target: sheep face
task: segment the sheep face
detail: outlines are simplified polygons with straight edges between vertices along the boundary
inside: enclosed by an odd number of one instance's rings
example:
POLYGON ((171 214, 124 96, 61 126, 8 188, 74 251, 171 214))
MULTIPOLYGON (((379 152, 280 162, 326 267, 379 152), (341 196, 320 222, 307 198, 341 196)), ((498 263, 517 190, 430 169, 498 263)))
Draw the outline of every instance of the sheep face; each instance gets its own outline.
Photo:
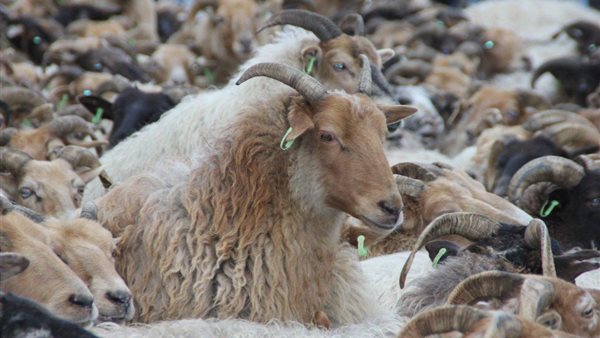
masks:
POLYGON ((380 52, 376 50, 372 43, 364 37, 355 36, 342 35, 336 38, 305 47, 302 52, 302 57, 304 60, 305 68, 313 57, 317 58, 315 65, 313 76, 327 87, 330 88, 342 89, 347 92, 355 94, 358 90, 358 85, 362 66, 362 62, 358 55, 362 54, 366 55, 372 65, 377 69, 381 69, 382 59, 379 52, 385 57, 392 56, 384 50, 380 52))
POLYGON ((90 170, 80 174, 76 173, 71 165, 63 159, 57 159, 51 162, 33 160, 28 162, 23 169, 23 174, 16 183, 16 191, 13 195, 17 203, 40 213, 59 217, 66 216, 80 206, 81 201, 86 183, 97 176, 100 172, 99 168, 94 170, 90 170))
MULTIPOLYGON (((386 123, 390 124, 414 112, 413 108, 407 111, 401 109, 385 111, 387 107, 381 110, 364 95, 348 96, 330 95, 314 106, 314 113, 308 123, 311 129, 307 136, 308 141, 307 148, 308 156, 316 157, 316 162, 321 169, 326 204, 360 219, 374 229, 380 231, 390 231, 403 222, 403 203, 383 150, 386 131, 386 123), (384 116, 382 110, 387 112, 384 116)), ((293 110, 289 116, 296 115, 293 110)))
POLYGON ((55 252, 65 259, 68 265, 88 286, 94 297, 95 302, 98 308, 100 321, 114 321, 118 322, 132 319, 134 312, 134 307, 131 293, 125 283, 115 270, 116 241, 112 237, 111 233, 96 222, 80 218, 75 220, 60 223, 48 224, 52 231, 52 241, 55 252))
POLYGON ((256 18, 258 15, 257 7, 255 1, 235 0, 221 0, 211 23, 218 33, 221 43, 225 45, 239 61, 243 61, 249 58, 255 50, 257 43, 255 32, 257 31, 257 22, 256 18))
POLYGON ((15 293, 31 299, 41 304, 58 317, 83 324, 93 321, 97 316, 98 311, 93 302, 93 296, 82 281, 75 274, 52 250, 49 245, 50 241, 46 229, 32 222, 26 217, 15 212, 8 212, 0 216, 0 252, 8 251, 18 253, 27 257, 30 262, 29 268, 17 275, 0 282, 0 287, 3 291, 15 293))

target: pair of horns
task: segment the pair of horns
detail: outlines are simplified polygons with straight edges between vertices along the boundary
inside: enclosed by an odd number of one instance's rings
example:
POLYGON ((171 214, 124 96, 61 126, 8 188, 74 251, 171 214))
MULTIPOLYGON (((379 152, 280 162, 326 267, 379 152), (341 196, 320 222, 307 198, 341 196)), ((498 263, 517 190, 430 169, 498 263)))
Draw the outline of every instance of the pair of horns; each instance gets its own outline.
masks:
MULTIPOLYGON (((262 76, 271 78, 283 83, 293 88, 301 94, 308 102, 313 103, 319 102, 328 94, 326 89, 319 81, 295 68, 286 65, 275 63, 261 63, 252 66, 245 71, 236 83, 238 85, 254 77, 262 76)), ((371 68, 368 58, 361 53, 360 57, 363 63, 359 83, 359 92, 369 95, 372 90, 371 68)))
MULTIPOLYGON (((450 235, 460 235, 472 241, 476 241, 491 237, 499 232, 502 226, 501 224, 485 216, 478 214, 466 212, 456 212, 442 215, 433 220, 423 231, 417 240, 405 264, 402 269, 399 282, 401 288, 404 288, 406 279, 415 257, 417 251, 421 249, 426 243, 443 236, 450 235)), ((545 225, 542 221, 535 219, 530 222, 526 229, 524 240, 528 246, 538 249, 542 252, 541 256, 543 273, 552 277, 556 276, 549 234, 545 225)))
MULTIPOLYGON (((288 10, 285 10, 269 19, 265 25, 258 30, 258 32, 270 27, 288 24, 303 28, 312 32, 322 41, 328 41, 338 37, 343 34, 342 30, 332 21, 328 18, 316 13, 304 10, 296 9, 292 9, 288 10)), ((363 31, 364 29, 364 22, 363 24, 363 31)))

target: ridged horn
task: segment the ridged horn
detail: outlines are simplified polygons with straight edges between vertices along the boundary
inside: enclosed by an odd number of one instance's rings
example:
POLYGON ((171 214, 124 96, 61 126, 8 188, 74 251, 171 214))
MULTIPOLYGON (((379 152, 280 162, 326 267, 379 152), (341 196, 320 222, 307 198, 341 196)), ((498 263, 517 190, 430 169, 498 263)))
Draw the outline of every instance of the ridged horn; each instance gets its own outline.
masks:
POLYGON ((260 63, 250 67, 244 72, 236 83, 238 85, 254 77, 261 76, 269 77, 285 84, 293 88, 301 94, 308 102, 313 103, 319 102, 322 99, 327 95, 327 90, 323 87, 319 81, 304 73, 296 69, 286 65, 274 63, 260 63))
MULTIPOLYGON (((597 154, 593 154, 579 155, 575 160, 576 162, 580 164, 587 170, 591 170, 600 169, 600 154, 595 153, 597 154)), ((0 135, 0 139, 1 141, 1 137, 0 135)), ((0 140, 0 144, 1 146, 1 142, 0 140)))
POLYGON ((542 268, 544 276, 552 277, 556 277, 556 270, 551 245, 551 239, 547 228, 544 222, 539 219, 533 219, 527 226, 524 237, 524 240, 527 245, 532 248, 539 249, 541 253, 542 268))
POLYGON ((415 77, 422 81, 431 73, 432 69, 431 64, 421 60, 406 60, 395 63, 391 66, 385 71, 385 75, 387 79, 391 81, 397 76, 401 76, 405 78, 411 78, 415 77))
POLYGON ((576 63, 573 59, 569 58, 559 58, 557 59, 553 59, 546 62, 539 66, 535 71, 531 80, 531 87, 535 89, 535 84, 537 81, 544 73, 549 72, 552 74, 555 74, 553 72, 558 69, 574 70, 578 67, 576 63))
POLYGON ((395 174, 404 176, 425 182, 429 182, 434 180, 438 177, 440 173, 434 171, 428 166, 430 165, 408 162, 402 162, 404 163, 399 163, 391 167, 392 172, 395 174))
POLYGON ((258 31, 259 32, 267 28, 278 25, 283 25, 287 24, 297 26, 313 32, 318 37, 320 41, 328 41, 338 37, 343 34, 336 24, 328 18, 316 13, 298 9, 291 9, 289 10, 284 10, 278 14, 270 18, 258 31))
POLYGON ((418 180, 408 177, 400 175, 395 175, 395 178, 398 189, 402 195, 407 195, 416 198, 420 196, 424 191, 426 186, 422 181, 418 180))
POLYGON ((10 108, 15 115, 18 115, 26 113, 27 115, 34 108, 46 103, 45 98, 40 94, 30 89, 19 87, 11 87, 7 88, 3 88, 0 91, 0 100, 6 103, 10 108))
POLYGON ((542 278, 530 277, 525 280, 521 288, 519 306, 520 304, 519 314, 527 319, 534 321, 553 301, 555 290, 553 284, 548 280, 542 278))
POLYGON ((72 167, 76 169, 82 167, 87 167, 93 169, 100 167, 101 165, 97 157, 93 153, 86 149, 76 146, 69 145, 64 147, 58 151, 58 157, 70 163, 72 167))
POLYGON ((567 150, 576 150, 588 146, 598 146, 600 143, 600 134, 597 128, 579 123, 569 122, 561 123, 550 126, 538 132, 539 133, 546 136, 556 144, 567 150))
POLYGON ((543 182, 550 182, 565 188, 570 188, 576 186, 585 175, 583 167, 571 160, 562 157, 554 156, 545 156, 530 161, 518 170, 514 175, 509 183, 508 196, 511 202, 515 203, 518 207, 521 205, 523 195, 526 189, 532 185, 543 182))
POLYGON ((3 147, 4 148, 0 148, 0 171, 7 171, 17 177, 21 175, 24 167, 27 163, 33 159, 31 156, 24 152, 17 150, 7 148, 3 147))
POLYGON ((366 55, 360 54, 359 56, 362 62, 362 66, 361 73, 358 86, 358 92, 363 93, 367 95, 372 95, 372 79, 371 68, 369 60, 366 55))
POLYGON ((514 292, 517 288, 521 286, 525 279, 523 275, 501 271, 486 271, 468 277, 457 285, 448 296, 447 304, 458 305, 471 305, 483 299, 496 298, 503 298, 514 292))
POLYGON ((565 122, 571 122, 589 126, 594 128, 594 125, 587 119, 579 114, 563 110, 553 109, 537 113, 533 115, 523 124, 523 128, 528 131, 535 132, 546 128, 553 125, 565 122))
POLYGON ((74 132, 79 131, 84 132, 88 134, 93 134, 90 125, 83 119, 81 117, 72 115, 73 116, 61 116, 56 118, 45 126, 56 136, 61 137, 74 132))
POLYGON ((449 235, 459 235, 473 241, 485 238, 488 238, 497 233, 501 226, 500 223, 496 222, 485 216, 473 213, 463 212, 456 212, 442 215, 433 220, 423 231, 417 240, 412 251, 402 269, 400 276, 400 287, 403 288, 405 284, 405 281, 413 261, 416 253, 422 246, 431 241, 442 236, 449 235))
POLYGON ((402 330, 398 336, 400 338, 421 338, 435 334, 439 334, 454 331, 458 331, 464 333, 470 329, 474 324, 489 316, 486 312, 480 310, 472 307, 464 306, 445 306, 432 309, 415 316, 402 330))
POLYGON ((11 138, 19 131, 15 128, 10 127, 12 128, 6 128, 2 130, 0 130, 0 146, 4 146, 10 143, 11 138))

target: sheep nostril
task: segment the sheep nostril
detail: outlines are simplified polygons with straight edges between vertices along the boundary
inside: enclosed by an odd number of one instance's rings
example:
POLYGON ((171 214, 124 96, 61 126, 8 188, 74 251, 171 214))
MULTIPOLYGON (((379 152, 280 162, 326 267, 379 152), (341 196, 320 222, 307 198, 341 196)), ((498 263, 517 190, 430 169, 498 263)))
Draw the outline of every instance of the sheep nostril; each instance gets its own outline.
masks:
POLYGON ((396 207, 391 201, 381 201, 377 203, 378 207, 387 214, 393 216, 398 217, 400 213, 400 208, 396 207))
POLYGON ((71 303, 78 306, 85 307, 89 307, 91 308, 93 304, 93 297, 87 295, 75 294, 71 294, 68 299, 70 303, 71 303))
POLYGON ((123 291, 116 291, 112 292, 112 291, 106 293, 106 297, 111 301, 117 303, 124 304, 128 304, 131 299, 131 295, 129 292, 123 291))

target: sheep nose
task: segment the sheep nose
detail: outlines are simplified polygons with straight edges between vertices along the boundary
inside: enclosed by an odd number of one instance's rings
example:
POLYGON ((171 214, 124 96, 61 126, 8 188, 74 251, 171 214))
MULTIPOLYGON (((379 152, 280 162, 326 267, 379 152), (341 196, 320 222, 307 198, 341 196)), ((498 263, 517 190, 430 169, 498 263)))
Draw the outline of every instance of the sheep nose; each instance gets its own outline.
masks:
POLYGON ((111 301, 117 303, 124 304, 128 304, 131 299, 131 295, 129 292, 120 290, 118 291, 110 291, 106 293, 106 297, 111 301))
POLYGON ((250 39, 241 39, 239 42, 242 47, 245 53, 246 52, 251 52, 252 50, 252 40, 250 39))
POLYGON ((79 306, 86 308, 84 307, 89 307, 91 308, 93 304, 93 297, 88 295, 75 294, 71 294, 68 299, 70 303, 79 306))
POLYGON ((394 216, 396 219, 399 217, 401 210, 401 204, 398 203, 393 200, 385 200, 383 201, 379 201, 377 204, 380 209, 386 214, 390 216, 394 216))

